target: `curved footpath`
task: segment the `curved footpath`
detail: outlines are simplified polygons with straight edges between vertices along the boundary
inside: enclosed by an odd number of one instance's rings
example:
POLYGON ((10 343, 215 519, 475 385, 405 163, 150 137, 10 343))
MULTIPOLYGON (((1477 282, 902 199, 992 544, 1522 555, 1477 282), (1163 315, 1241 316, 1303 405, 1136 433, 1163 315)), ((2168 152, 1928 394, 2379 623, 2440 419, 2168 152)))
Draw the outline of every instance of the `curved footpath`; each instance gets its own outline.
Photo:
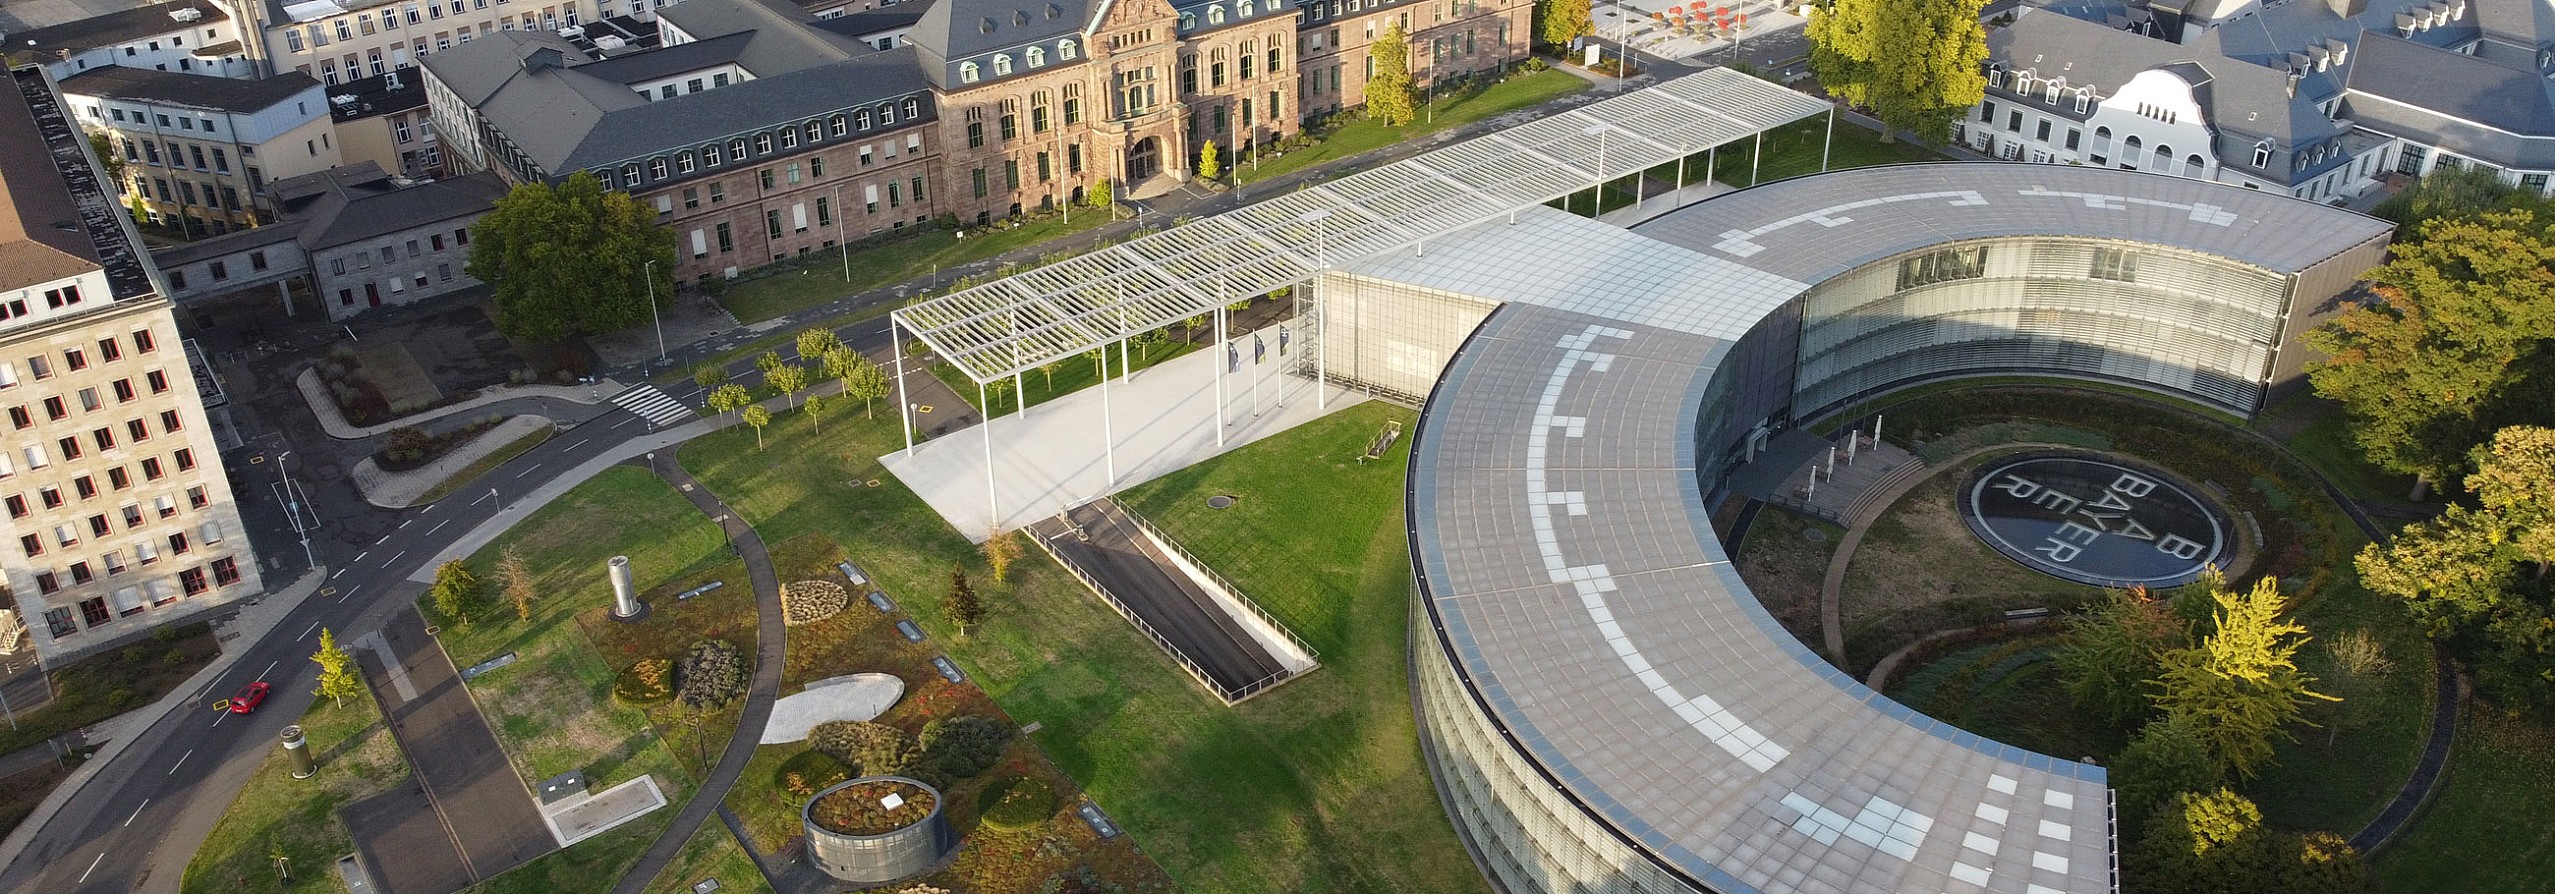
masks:
MULTIPOLYGON (((2351 846, 2367 856, 2391 842, 2434 795, 2445 776, 2462 701, 2459 676, 2452 660, 2435 640, 2432 644, 2435 674, 2434 703, 2427 736, 2411 776, 2380 814, 2347 840, 2351 846)), ((1873 508, 1864 517, 1851 520, 1822 581, 1821 618, 1824 644, 1833 660, 1842 662, 1841 589, 1846 566, 1861 540, 1882 511, 1932 475, 1931 471, 1899 482, 1885 498, 1867 503, 1873 508)), ((2277 441, 2250 427, 2232 425, 2218 419, 2187 414, 2229 432, 2236 432, 2290 458, 2320 485, 2328 498, 2372 541, 2383 542, 2387 536, 2364 509, 2326 475, 2297 457, 2277 441)), ((1944 469, 1986 451, 2024 445, 1993 445, 1965 451, 1936 466, 1944 469)), ((1888 665, 1905 654, 1903 649, 1883 663, 1888 665)))
POLYGON ((614 885, 613 894, 640 894, 672 862, 706 820, 721 809, 725 796, 745 769, 759 743, 780 688, 786 635, 776 575, 762 539, 737 513, 685 471, 670 452, 627 462, 649 469, 686 496, 704 514, 718 520, 748 570, 757 605, 758 628, 755 671, 738 724, 715 766, 675 817, 638 862, 614 885))

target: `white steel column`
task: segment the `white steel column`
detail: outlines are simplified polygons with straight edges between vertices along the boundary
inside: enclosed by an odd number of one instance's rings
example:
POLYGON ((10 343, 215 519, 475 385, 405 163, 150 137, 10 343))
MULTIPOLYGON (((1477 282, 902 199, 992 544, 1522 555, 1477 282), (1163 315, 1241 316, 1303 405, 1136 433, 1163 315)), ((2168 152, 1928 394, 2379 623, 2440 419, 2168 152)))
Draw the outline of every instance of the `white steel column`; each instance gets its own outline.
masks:
MULTIPOLYGON (((989 533, 1001 530, 1001 521, 995 486, 994 459, 991 447, 990 427, 991 423, 991 415, 980 412, 980 428, 983 432, 983 441, 986 466, 986 479, 988 487, 988 504, 992 519, 989 533)), ((980 407, 985 405, 987 398, 987 389, 983 383, 979 383, 980 397, 980 407)))
POLYGON ((901 327, 897 320, 891 316, 890 323, 892 361, 896 374, 896 395, 899 406, 898 410, 904 438, 904 452, 909 459, 913 445, 913 431, 911 419, 911 406, 908 402, 902 360, 901 338, 899 334, 901 327))
POLYGON ((1757 185, 1761 176, 1763 140, 1763 130, 1758 130, 1755 135, 1755 144, 1752 154, 1751 188, 1757 185))
POLYGON ((1106 371, 1106 346, 1101 347, 1101 359, 1100 368, 1103 405, 1104 454, 1106 462, 1106 474, 1107 482, 1113 489, 1117 479, 1117 474, 1114 457, 1113 411, 1112 413, 1110 378, 1106 371))
POLYGON ((1826 172, 1829 168, 1832 152, 1834 127, 1837 115, 1835 106, 1830 106, 1823 145, 1821 171, 1826 172))
POLYGON ((1228 284, 1219 291, 1224 303, 1219 303, 1214 311, 1215 341, 1212 360, 1215 372, 1215 406, 1217 446, 1220 450, 1226 446, 1226 399, 1225 376, 1229 362, 1231 347, 1226 338, 1226 312, 1230 296, 1223 288, 1230 288, 1228 284))

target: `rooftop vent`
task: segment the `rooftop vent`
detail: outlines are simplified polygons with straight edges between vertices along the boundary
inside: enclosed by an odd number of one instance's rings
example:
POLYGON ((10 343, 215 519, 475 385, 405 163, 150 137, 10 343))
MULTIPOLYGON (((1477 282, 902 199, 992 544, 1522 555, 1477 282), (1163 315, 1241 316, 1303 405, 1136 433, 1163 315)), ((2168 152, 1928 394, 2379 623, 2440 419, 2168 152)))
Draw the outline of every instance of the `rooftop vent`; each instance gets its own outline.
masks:
POLYGON ((1054 20, 1059 18, 1063 15, 1063 11, 1060 5, 1053 3, 1049 3, 1044 7, 1045 17, 1050 20, 1054 20))
POLYGON ((1015 25, 1020 26, 1024 26, 1028 25, 1030 21, 1030 17, 1027 11, 1023 10, 1016 10, 1013 17, 1015 25))
POLYGON ((980 33, 987 34, 993 34, 998 26, 994 19, 987 17, 980 20, 980 33))
POLYGON ((203 17, 203 13, 200 9, 190 8, 171 9, 168 14, 171 19, 178 22, 189 23, 198 21, 203 17))

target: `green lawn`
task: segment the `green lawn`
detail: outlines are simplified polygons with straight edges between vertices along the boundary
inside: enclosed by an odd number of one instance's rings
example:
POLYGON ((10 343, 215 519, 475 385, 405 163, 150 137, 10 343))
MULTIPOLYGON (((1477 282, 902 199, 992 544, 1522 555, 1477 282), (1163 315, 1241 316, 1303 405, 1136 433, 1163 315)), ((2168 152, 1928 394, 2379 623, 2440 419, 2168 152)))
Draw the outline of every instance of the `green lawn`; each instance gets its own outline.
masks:
POLYGON ((107 653, 95 655, 50 670, 55 700, 35 710, 17 709, 14 724, 0 724, 0 754, 41 745, 46 740, 151 704, 188 680, 220 653, 207 623, 193 623, 156 630, 151 637, 107 653))
POLYGON ((418 498, 412 505, 424 505, 444 498, 473 482, 480 476, 545 442, 560 430, 555 426, 546 426, 520 436, 453 474, 418 498))
MULTIPOLYGON (((689 792, 688 784, 680 791, 666 792, 673 804, 563 850, 553 850, 536 859, 465 889, 463 894, 591 894, 608 891, 634 865, 670 823, 689 792)), ((714 819, 705 828, 719 827, 714 819)))
POLYGON ((1411 417, 1391 407, 1366 404, 1139 489, 1129 499, 1252 594, 1323 653, 1325 668, 1236 708, 1225 708, 1059 568, 1039 558, 1018 564, 1009 583, 994 584, 974 549, 875 461, 899 442, 892 420, 829 424, 820 440, 792 413, 767 428, 771 449, 757 454, 750 431, 731 430, 695 440, 681 453, 685 465, 775 542, 819 531, 841 544, 1017 721, 1043 724, 1033 740, 1185 888, 1197 892, 1480 891, 1484 885, 1443 817, 1421 761, 1409 711, 1404 649, 1409 573, 1399 517, 1404 451, 1381 464, 1352 462, 1386 419, 1411 417), (991 615, 969 639, 955 639, 937 604, 953 562, 966 567, 991 615), (1207 523, 1182 509, 1211 493, 1240 493, 1244 503, 1207 523))
POLYGON ((2351 433, 2346 419, 2339 405, 2302 391, 2266 409, 2265 417, 2294 417, 2312 420, 2284 442, 2285 446, 2352 496, 2363 500, 2385 503, 2403 503, 2412 491, 2411 477, 2390 474, 2368 462, 2365 453, 2351 433))
POLYGON ((321 698, 299 719, 312 753, 321 757, 318 773, 310 780, 292 780, 289 760, 278 748, 271 751, 192 858, 180 883, 185 894, 240 894, 244 892, 342 892, 335 859, 353 850, 352 841, 333 813, 340 805, 407 782, 410 768, 371 697, 350 698, 341 708, 321 698), (273 854, 284 854, 294 880, 289 884, 278 883, 273 854))
POLYGON ((1076 209, 1069 224, 1062 215, 1033 219, 1016 226, 962 227, 964 238, 945 230, 923 228, 907 236, 851 244, 850 276, 846 279, 840 250, 818 253, 762 276, 733 283, 720 302, 743 323, 755 323, 852 294, 930 275, 936 269, 945 273, 963 265, 1101 226, 1110 221, 1110 213, 1096 209, 1076 209))
POLYGON ((2488 706, 2478 705, 2469 711, 2450 762, 2444 787, 2414 824, 2374 859, 2377 874, 2389 890, 2401 892, 2490 891, 2505 894, 2555 892, 2555 824, 2548 821, 2547 808, 2555 803, 2555 731, 2542 721, 2504 717, 2488 706))
POLYGON ((646 894, 691 894, 694 885, 709 879, 717 879, 719 891, 740 894, 769 894, 772 889, 750 857, 723 823, 714 818, 704 823, 676 857, 646 889, 646 894))
POLYGON ((1504 80, 1475 87, 1457 88, 1435 96, 1433 102, 1423 93, 1419 118, 1402 127, 1389 127, 1370 117, 1350 123, 1308 148, 1262 159, 1257 165, 1237 158, 1227 161, 1239 182, 1247 184, 1353 156, 1510 111, 1530 107, 1589 89, 1588 81, 1560 70, 1513 74, 1504 80))
MULTIPOLYGON (((1824 116, 1803 121, 1764 133, 1765 159, 1761 169, 1754 167, 1755 140, 1744 140, 1722 148, 1711 165, 1711 177, 1736 188, 1819 172, 1829 126, 1824 116)), ((1881 165, 1945 160, 1945 156, 1931 148, 1905 140, 1883 143, 1878 132, 1841 120, 1835 124, 1833 144, 1828 150, 1827 169, 1834 170, 1881 165)), ((1711 157, 1689 159, 1688 178, 1703 176, 1711 157)))
MULTIPOLYGON (((1099 384, 1097 362, 1089 356, 1077 356, 1056 361, 1053 375, 1034 369, 1023 376, 1031 407, 1099 384)), ((1198 343, 1174 340, 1149 348, 1133 348, 1128 361, 1121 360, 1115 351, 1109 352, 1107 365, 1110 376, 1123 382, 1122 362, 1139 372, 1202 348, 1198 343)), ((971 406, 980 410, 977 384, 949 363, 934 363, 931 367, 932 374, 959 394, 971 406)), ((990 396, 994 416, 1012 412, 1019 407, 1014 396, 1007 392, 990 396)))

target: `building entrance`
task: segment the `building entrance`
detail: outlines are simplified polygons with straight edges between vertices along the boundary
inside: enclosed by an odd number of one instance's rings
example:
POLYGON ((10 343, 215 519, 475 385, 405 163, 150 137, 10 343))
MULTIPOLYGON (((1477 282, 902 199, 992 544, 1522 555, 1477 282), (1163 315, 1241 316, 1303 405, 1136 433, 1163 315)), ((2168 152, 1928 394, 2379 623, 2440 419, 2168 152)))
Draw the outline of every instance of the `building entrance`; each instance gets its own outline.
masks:
POLYGON ((1148 137, 1135 144, 1129 151, 1126 164, 1128 185, 1132 186, 1149 179, 1161 171, 1159 138, 1148 137))

